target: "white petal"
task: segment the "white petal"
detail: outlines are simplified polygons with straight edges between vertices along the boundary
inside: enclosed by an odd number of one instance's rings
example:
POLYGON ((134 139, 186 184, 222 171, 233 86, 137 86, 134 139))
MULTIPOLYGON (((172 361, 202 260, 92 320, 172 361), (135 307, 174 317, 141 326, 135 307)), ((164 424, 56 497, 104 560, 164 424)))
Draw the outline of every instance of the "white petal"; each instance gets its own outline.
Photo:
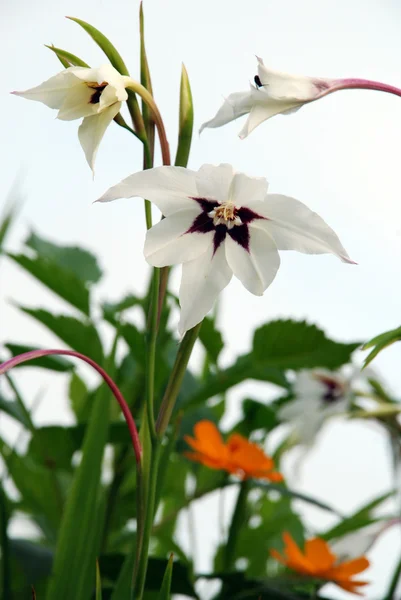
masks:
POLYGON ((147 199, 154 203, 166 217, 167 216, 179 210, 187 209, 195 204, 191 197, 197 197, 198 193, 196 185, 196 172, 182 167, 162 166, 135 173, 109 189, 98 201, 101 202, 108 202, 120 198, 129 198, 137 196, 147 199))
POLYGON ((70 89, 67 93, 58 113, 57 118, 63 120, 73 120, 93 115, 97 113, 97 105, 91 103, 90 101, 92 96, 96 90, 90 88, 84 83, 80 83, 70 89))
POLYGON ((205 164, 197 171, 196 178, 197 194, 199 197, 216 200, 223 203, 229 199, 229 191, 234 175, 234 171, 232 166, 228 164, 213 165, 205 164))
POLYGON ((239 133, 239 137, 243 139, 249 135, 256 127, 266 120, 280 113, 284 114, 289 112, 293 112, 302 106, 304 102, 284 100, 278 100, 271 98, 261 89, 259 90, 255 90, 255 93, 259 94, 259 97, 254 100, 254 104, 247 120, 243 128, 239 133))
POLYGON ((273 70, 268 68, 259 59, 258 70, 258 74, 264 90, 268 93, 270 97, 283 100, 294 100, 304 102, 313 100, 318 95, 318 91, 314 84, 314 79, 306 76, 301 76, 293 75, 283 72, 273 70))
POLYGON ((205 234, 199 233, 186 233, 200 213, 195 207, 190 209, 178 211, 162 220, 154 226, 147 232, 144 250, 146 260, 153 266, 162 267, 175 264, 180 264, 192 260, 205 253, 209 245, 212 245, 213 235, 213 231, 205 234))
POLYGON ((80 85, 79 81, 76 77, 71 68, 69 68, 52 77, 38 86, 21 92, 12 92, 16 95, 32 100, 41 102, 53 109, 60 108, 65 98, 68 91, 75 85, 80 85))
POLYGON ((181 312, 179 326, 179 331, 181 335, 199 323, 212 308, 216 299, 221 291, 227 286, 231 279, 232 273, 226 261, 224 249, 224 244, 222 244, 213 256, 213 246, 211 245, 205 253, 199 257, 189 262, 184 263, 182 269, 182 277, 179 294, 181 308, 181 312))
POLYGON ((99 84, 106 83, 112 88, 106 93, 110 94, 114 93, 115 95, 113 102, 118 101, 124 101, 127 99, 128 95, 125 88, 129 78, 121 75, 111 64, 107 63, 98 68, 84 68, 74 67, 70 69, 77 77, 83 81, 97 83, 99 84))
POLYGON ((202 124, 199 133, 201 133, 204 128, 216 128, 226 124, 247 113, 251 110, 253 102, 252 100, 251 91, 245 92, 236 92, 229 95, 226 99, 216 114, 214 118, 202 124))
POLYGON ((80 142, 85 154, 88 163, 92 170, 94 170, 94 164, 98 148, 101 141, 107 128, 120 109, 121 103, 117 103, 100 113, 92 116, 85 117, 79 128, 78 133, 80 142))
POLYGON ((242 173, 235 173, 235 174, 231 183, 229 194, 232 201, 236 207, 253 207, 256 211, 256 207, 251 205, 263 202, 266 196, 268 187, 268 183, 266 179, 261 177, 250 177, 242 173))
POLYGON ((250 236, 249 251, 246 250, 228 235, 226 237, 224 245, 225 245, 227 261, 234 274, 243 284, 247 290, 256 295, 261 295, 271 283, 275 277, 280 264, 280 260, 277 248, 271 236, 261 229, 256 229, 249 227, 250 236))
MULTIPOLYGON (((121 100, 117 95, 116 90, 113 86, 109 85, 103 90, 100 96, 99 103, 99 112, 121 100)), ((126 93, 126 97, 122 99, 125 100, 129 96, 126 93)))
POLYGON ((325 222, 322 218, 296 199, 282 195, 274 194, 268 194, 261 214, 271 220, 258 220, 253 222, 252 226, 263 228, 271 233, 279 250, 294 250, 308 254, 316 254, 331 253, 336 255, 344 262, 355 264, 349 257, 336 234, 325 222))

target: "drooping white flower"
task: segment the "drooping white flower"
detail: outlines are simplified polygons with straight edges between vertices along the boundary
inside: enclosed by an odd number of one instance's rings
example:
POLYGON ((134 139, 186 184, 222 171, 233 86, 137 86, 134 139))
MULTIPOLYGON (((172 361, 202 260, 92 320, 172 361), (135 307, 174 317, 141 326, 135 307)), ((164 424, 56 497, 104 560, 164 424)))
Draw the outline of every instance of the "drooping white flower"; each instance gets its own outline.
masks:
POLYGON ((205 128, 216 128, 226 124, 248 113, 248 119, 239 134, 240 139, 246 138, 259 124, 278 114, 288 114, 296 111, 305 104, 316 100, 336 91, 348 89, 368 89, 387 92, 401 97, 401 90, 393 86, 369 80, 352 78, 346 79, 331 79, 292 75, 267 68, 258 56, 258 73, 254 78, 254 82, 247 91, 233 93, 228 96, 214 118, 204 123, 200 128, 200 132, 205 128))
POLYGON ((197 172, 179 167, 164 166, 133 174, 109 190, 100 198, 101 202, 136 196, 145 198, 155 203, 165 218, 147 232, 144 252, 147 260, 152 266, 161 267, 183 263, 179 295, 181 308, 179 329, 182 334, 200 322, 213 306, 218 294, 229 284, 233 273, 251 293, 261 296, 274 279, 280 264, 278 250, 295 250, 309 254, 333 253, 345 262, 352 262, 335 233, 318 215, 293 198, 276 194, 267 194, 267 181, 263 178, 251 178, 242 173, 235 173, 231 165, 223 164, 218 166, 204 165, 197 172))
POLYGON ((311 446, 314 442, 318 433, 328 418, 345 413, 349 407, 352 398, 351 385, 351 379, 337 372, 331 372, 325 369, 303 370, 297 373, 293 388, 295 399, 287 403, 279 410, 278 415, 281 420, 291 423, 294 435, 300 445, 311 446))
POLYGON ((70 120, 83 119, 78 131, 79 139, 89 165, 93 171, 98 147, 108 126, 120 110, 122 102, 128 99, 126 88, 131 80, 127 77, 123 76, 110 64, 106 64, 98 68, 70 67, 52 77, 38 86, 21 92, 12 92, 16 95, 43 103, 49 107, 58 110, 57 118, 63 120, 70 120))

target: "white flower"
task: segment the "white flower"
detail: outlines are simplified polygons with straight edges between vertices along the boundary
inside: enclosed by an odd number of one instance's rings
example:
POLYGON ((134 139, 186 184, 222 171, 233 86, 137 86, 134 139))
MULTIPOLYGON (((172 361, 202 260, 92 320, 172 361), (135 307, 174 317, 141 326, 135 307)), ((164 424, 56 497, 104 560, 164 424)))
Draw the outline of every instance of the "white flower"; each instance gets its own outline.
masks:
POLYGON ((368 89, 387 92, 401 97, 401 90, 393 86, 369 80, 351 78, 347 79, 334 79, 316 78, 305 76, 297 76, 269 69, 265 66, 262 59, 258 57, 258 73, 254 79, 255 85, 251 85, 248 91, 231 93, 226 99, 214 118, 204 123, 200 128, 200 132, 205 128, 216 128, 226 124, 243 115, 250 114, 239 135, 241 139, 245 138, 260 124, 266 120, 278 114, 288 114, 296 111, 305 104, 316 100, 336 91, 348 89, 368 89))
POLYGON ((200 322, 212 307, 218 295, 228 284, 234 274, 252 294, 261 295, 274 279, 280 264, 278 250, 294 250, 310 254, 333 253, 345 262, 352 263, 334 231, 315 213, 295 199, 277 194, 267 194, 267 181, 263 178, 252 178, 240 173, 235 173, 230 165, 224 164, 218 166, 204 165, 197 172, 179 167, 164 166, 133 174, 106 192, 99 201, 105 202, 124 197, 140 196, 154 202, 166 218, 147 231, 144 253, 147 260, 152 266, 161 267, 182 263, 182 277, 179 295, 181 308, 179 329, 182 334, 200 322))
POLYGON ((299 443, 306 446, 311 446, 314 442, 318 433, 327 419, 333 416, 346 413, 351 400, 350 378, 346 378, 338 373, 334 373, 324 369, 300 371, 297 375, 293 387, 295 399, 284 405, 278 413, 280 419, 291 423, 295 435, 299 443))
POLYGON ((98 147, 108 126, 120 110, 122 102, 128 98, 126 88, 130 81, 129 77, 121 76, 116 69, 108 63, 98 68, 70 67, 52 77, 38 86, 22 92, 12 92, 16 95, 41 102, 54 109, 58 109, 57 119, 66 120, 84 119, 78 130, 79 139, 89 165, 93 171, 98 147))

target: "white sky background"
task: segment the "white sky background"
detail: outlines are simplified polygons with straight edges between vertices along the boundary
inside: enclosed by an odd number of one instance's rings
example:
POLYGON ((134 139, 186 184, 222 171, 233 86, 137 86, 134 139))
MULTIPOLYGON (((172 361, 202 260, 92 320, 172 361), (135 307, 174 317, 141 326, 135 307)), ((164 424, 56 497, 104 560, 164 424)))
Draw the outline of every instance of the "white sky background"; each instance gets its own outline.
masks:
MULTIPOLYGON (((197 168, 204 163, 229 162, 249 175, 266 176, 273 191, 295 196, 323 216, 336 231, 358 267, 346 265, 331 256, 314 257, 285 253, 278 277, 262 299, 251 295, 236 281, 225 292, 219 318, 227 342, 226 361, 249 347, 254 327, 274 317, 308 318, 339 340, 364 340, 400 324, 401 195, 400 184, 401 97, 360 90, 337 93, 301 109, 297 114, 269 120, 242 142, 236 137, 242 125, 240 121, 216 130, 206 130, 200 138, 195 132, 189 167, 197 168)), ((147 269, 142 254, 144 222, 142 200, 123 200, 107 205, 91 205, 106 188, 141 167, 141 147, 131 135, 112 124, 99 150, 94 183, 78 141, 76 123, 57 122, 48 107, 8 95, 10 91, 30 88, 62 69, 54 55, 42 45, 53 43, 78 55, 94 67, 105 61, 100 51, 79 26, 62 18, 66 15, 78 16, 99 28, 115 43, 135 78, 139 73, 137 1, 68 0, 1 0, 0 36, 2 55, 0 107, 2 134, 0 140, 0 203, 4 199, 18 172, 23 182, 25 202, 9 243, 16 250, 30 228, 61 243, 79 243, 96 252, 107 274, 97 296, 115 300, 127 292, 143 291, 147 269)), ((183 60, 188 70, 195 102, 195 130, 215 113, 226 94, 246 88, 256 72, 254 53, 264 57, 266 65, 289 72, 328 77, 360 77, 379 80, 401 87, 401 6, 397 0, 303 0, 249 0, 243 3, 238 0, 146 0, 145 5, 146 39, 155 95, 165 121, 174 157, 176 142, 180 67, 183 60)), ((386 438, 378 428, 362 423, 336 423, 329 425, 292 486, 336 505, 339 510, 348 513, 392 486, 386 438)), ((67 307, 6 260, 0 266, 1 307, 0 340, 55 346, 55 339, 18 312, 10 301, 62 312, 67 307)), ((37 414, 38 422, 68 421, 69 415, 63 406, 64 378, 26 370, 17 377, 29 399, 46 392, 37 414)), ((401 551, 399 531, 386 534, 372 553, 371 585, 366 596, 380 599, 401 551)), ((394 346, 376 360, 375 366, 394 391, 401 385, 400 346, 394 346)), ((216 513, 216 502, 205 503, 199 511, 198 540, 200 569, 209 567, 209 552, 203 548, 216 538, 215 527, 205 528, 202 520, 216 513)), ((247 385, 232 394, 232 406, 246 392, 264 398, 266 386, 247 385)), ((324 513, 304 510, 310 524, 320 528, 329 523, 324 513)), ((3 430, 11 425, 3 418, 3 430)), ((291 459, 287 467, 291 478, 291 459)))

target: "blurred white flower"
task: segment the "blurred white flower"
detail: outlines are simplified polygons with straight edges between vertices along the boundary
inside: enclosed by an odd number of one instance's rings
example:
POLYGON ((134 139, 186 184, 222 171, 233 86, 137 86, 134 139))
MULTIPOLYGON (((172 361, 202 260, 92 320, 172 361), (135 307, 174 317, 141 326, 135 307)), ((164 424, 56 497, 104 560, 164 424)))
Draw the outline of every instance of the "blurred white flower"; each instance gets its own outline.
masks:
POLYGON ((395 87, 378 82, 355 78, 343 79, 336 79, 316 78, 305 76, 297 76, 269 69, 265 66, 262 59, 258 57, 258 73, 254 79, 255 86, 251 84, 249 91, 237 92, 233 93, 228 96, 214 118, 204 123, 200 128, 200 132, 205 128, 216 128, 226 124, 246 114, 250 114, 239 135, 241 139, 245 138, 260 124, 266 120, 278 114, 288 114, 296 111, 305 104, 316 100, 336 91, 347 89, 369 89, 386 92, 401 96, 401 90, 395 87))
POLYGON ((120 110, 122 102, 128 98, 126 88, 130 81, 129 77, 121 76, 116 69, 108 63, 98 68, 70 67, 52 77, 38 86, 21 92, 12 92, 16 95, 43 103, 49 107, 58 110, 57 118, 63 120, 83 119, 78 131, 79 139, 89 165, 93 171, 98 147, 108 126, 120 110))
POLYGON ((99 201, 105 202, 124 197, 140 196, 154 202, 166 218, 147 231, 144 253, 147 260, 152 266, 161 267, 183 263, 180 293, 181 316, 179 329, 182 334, 200 322, 213 306, 218 294, 229 284, 233 273, 251 293, 261 296, 274 279, 280 263, 278 250, 295 250, 309 254, 333 253, 345 262, 352 263, 334 231, 315 213, 295 199, 281 195, 267 193, 268 182, 263 178, 252 178, 234 171, 230 165, 224 164, 218 166, 204 165, 197 172, 179 167, 160 167, 133 174, 106 192, 99 201))
POLYGON ((287 421, 291 424, 294 436, 299 444, 307 446, 313 445, 317 435, 327 419, 333 416, 346 413, 349 407, 351 400, 350 378, 346 378, 338 372, 334 373, 324 369, 306 370, 297 373, 293 388, 295 399, 287 403, 279 410, 278 415, 281 420, 287 421))

